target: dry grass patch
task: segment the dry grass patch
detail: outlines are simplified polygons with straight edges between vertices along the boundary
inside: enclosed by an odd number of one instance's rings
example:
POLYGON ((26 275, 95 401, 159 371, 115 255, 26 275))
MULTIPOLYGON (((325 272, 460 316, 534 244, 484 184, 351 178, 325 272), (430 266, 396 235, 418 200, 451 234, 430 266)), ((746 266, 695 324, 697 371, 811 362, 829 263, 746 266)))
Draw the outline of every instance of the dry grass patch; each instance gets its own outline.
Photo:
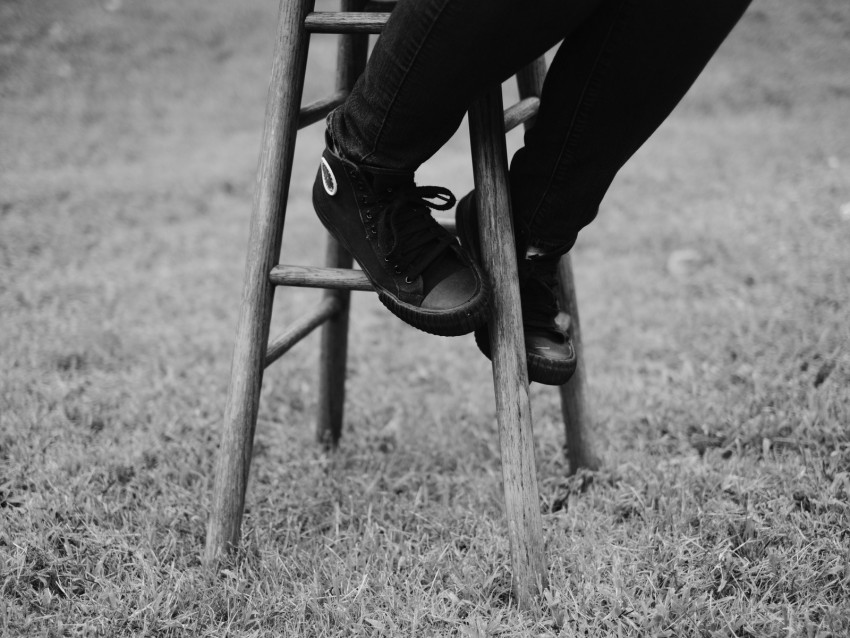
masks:
MULTIPOLYGON (((240 552, 218 571, 200 566, 210 485, 226 386, 274 20, 274 7, 260 2, 51 2, 0 5, 0 139, 0 197, 0 635, 5 636, 696 636, 846 636, 850 631, 850 322, 850 221, 840 211, 850 199, 850 140, 846 124, 846 15, 840 0, 805 7, 791 2, 757 3, 678 111, 620 175, 597 220, 574 250, 596 424, 607 457, 603 471, 568 477, 555 392, 532 387, 538 465, 551 586, 532 613, 520 613, 510 600, 509 553, 502 509, 499 452, 488 364, 469 339, 438 340, 401 325, 368 295, 354 299, 345 439, 340 453, 326 457, 314 444, 316 340, 312 337, 266 375, 240 552)), ((317 264, 319 227, 309 208, 309 189, 321 140, 315 128, 300 138, 285 248, 286 261, 317 264)), ((472 185, 463 133, 426 169, 422 182, 447 184, 460 194, 472 185)), ((330 39, 313 45, 310 98, 322 94, 333 59, 330 39)), ((314 293, 294 290, 278 294, 275 324, 295 316, 314 293)))

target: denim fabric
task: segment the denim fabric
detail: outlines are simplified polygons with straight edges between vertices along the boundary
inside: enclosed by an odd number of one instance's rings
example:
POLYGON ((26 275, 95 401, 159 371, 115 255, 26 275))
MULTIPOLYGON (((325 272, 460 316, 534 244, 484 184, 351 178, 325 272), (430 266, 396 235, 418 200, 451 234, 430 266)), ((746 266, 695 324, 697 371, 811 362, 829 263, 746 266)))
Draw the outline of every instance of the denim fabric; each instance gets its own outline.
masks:
POLYGON ((353 161, 379 167, 415 170, 453 135, 472 101, 488 87, 503 81, 563 39, 545 81, 538 118, 511 162, 511 188, 519 242, 547 250, 568 251, 581 228, 591 222, 616 173, 673 110, 751 1, 745 0, 400 0, 376 45, 366 69, 345 104, 328 116, 329 131, 341 151, 353 161))

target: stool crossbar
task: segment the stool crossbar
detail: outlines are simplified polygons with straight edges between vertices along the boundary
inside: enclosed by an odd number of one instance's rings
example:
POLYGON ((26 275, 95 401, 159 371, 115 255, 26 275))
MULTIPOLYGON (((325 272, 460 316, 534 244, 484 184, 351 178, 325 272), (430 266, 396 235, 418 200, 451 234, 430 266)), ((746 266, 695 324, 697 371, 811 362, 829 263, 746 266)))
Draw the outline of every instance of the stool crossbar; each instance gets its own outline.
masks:
MULTIPOLYGON (((278 264, 297 130, 320 121, 344 101, 367 63, 369 34, 381 33, 394 2, 343 0, 341 12, 313 12, 314 0, 281 0, 276 43, 252 216, 246 270, 204 556, 206 563, 214 563, 224 552, 238 545, 264 368, 274 362, 317 327, 322 326, 316 438, 330 449, 337 446, 342 431, 350 292, 373 289, 363 272, 352 268, 353 258, 328 234, 325 268, 278 264), (339 33, 336 87, 331 96, 300 107, 310 33, 339 33), (280 335, 268 340, 275 286, 316 287, 326 289, 321 301, 280 335)), ((474 180, 480 206, 479 219, 483 261, 493 289, 493 307, 490 322, 492 362, 502 457, 505 506, 509 535, 514 596, 526 608, 548 583, 533 446, 531 416, 508 182, 504 132, 522 124, 529 126, 537 112, 546 66, 542 57, 517 74, 520 102, 504 110, 499 86, 495 86, 470 107, 469 118, 474 180)), ((562 259, 559 270, 561 305, 569 313, 579 367, 572 380, 560 388, 571 470, 597 467, 598 459, 588 433, 583 355, 571 263, 568 255, 562 259)), ((451 229, 454 222, 442 222, 451 229)))

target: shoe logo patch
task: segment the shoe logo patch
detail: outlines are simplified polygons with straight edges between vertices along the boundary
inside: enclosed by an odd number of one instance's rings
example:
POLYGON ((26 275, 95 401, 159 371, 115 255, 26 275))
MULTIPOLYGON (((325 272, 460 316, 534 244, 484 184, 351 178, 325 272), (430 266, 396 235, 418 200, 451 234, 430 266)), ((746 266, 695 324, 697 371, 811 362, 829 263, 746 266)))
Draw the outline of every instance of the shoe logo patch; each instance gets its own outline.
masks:
POLYGON ((323 156, 321 159, 321 175, 324 188, 328 195, 333 196, 337 193, 338 186, 336 178, 331 168, 323 156))

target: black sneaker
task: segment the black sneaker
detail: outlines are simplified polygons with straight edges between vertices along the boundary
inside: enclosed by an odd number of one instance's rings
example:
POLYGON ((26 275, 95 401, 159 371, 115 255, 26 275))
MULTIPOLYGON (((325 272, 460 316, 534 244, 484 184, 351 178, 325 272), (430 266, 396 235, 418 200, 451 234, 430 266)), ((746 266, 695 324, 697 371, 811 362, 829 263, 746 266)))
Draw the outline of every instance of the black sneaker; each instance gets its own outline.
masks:
MULTIPOLYGON (((527 367, 529 380, 548 385, 562 385, 572 377, 576 368, 576 355, 569 331, 569 315, 559 310, 556 291, 557 283, 557 270, 561 254, 542 254, 529 250, 518 258, 518 274, 524 337, 527 356, 527 367)), ((457 232, 462 244, 470 253, 474 259, 480 263, 480 253, 477 212, 474 206, 474 192, 467 195, 458 203, 456 213, 457 232)), ((491 359, 489 328, 485 326, 475 330, 475 340, 478 347, 485 356, 491 359)))
POLYGON ((388 170, 355 164, 331 150, 329 144, 323 155, 313 190, 313 204, 320 219, 327 229, 356 259, 378 293, 380 301, 394 314, 416 328, 435 335, 455 336, 469 333, 486 323, 489 311, 489 288, 480 268, 452 236, 433 219, 429 209, 448 210, 455 204, 455 197, 443 187, 416 187, 412 172, 388 170))

